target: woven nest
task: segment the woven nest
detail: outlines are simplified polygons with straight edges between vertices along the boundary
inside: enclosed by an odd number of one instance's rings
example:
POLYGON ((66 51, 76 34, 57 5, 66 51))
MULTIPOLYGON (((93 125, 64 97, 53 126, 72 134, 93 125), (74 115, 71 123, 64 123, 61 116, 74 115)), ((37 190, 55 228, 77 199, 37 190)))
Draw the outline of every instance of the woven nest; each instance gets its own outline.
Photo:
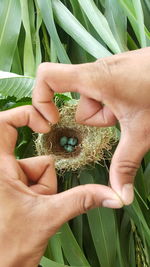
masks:
POLYGON ((36 141, 36 148, 38 155, 53 155, 55 159, 55 165, 57 170, 62 172, 65 171, 70 170, 74 171, 84 166, 93 162, 97 163, 104 159, 104 151, 110 151, 112 147, 112 143, 116 140, 116 131, 114 127, 110 127, 104 128, 88 126, 77 124, 75 120, 75 114, 77 105, 65 105, 60 110, 60 119, 58 124, 53 125, 50 132, 46 134, 39 134, 39 135, 36 141), (65 151, 63 147, 60 146, 60 138, 64 136, 68 137, 76 137, 78 140, 78 145, 76 146, 74 151, 69 153, 65 151))

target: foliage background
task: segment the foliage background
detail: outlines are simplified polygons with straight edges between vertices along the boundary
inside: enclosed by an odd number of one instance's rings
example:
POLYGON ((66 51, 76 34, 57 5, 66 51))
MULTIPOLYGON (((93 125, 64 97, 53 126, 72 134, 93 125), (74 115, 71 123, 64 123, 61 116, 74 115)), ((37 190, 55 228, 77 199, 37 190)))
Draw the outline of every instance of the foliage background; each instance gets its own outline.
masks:
MULTIPOLYGON (((125 51, 136 49, 150 45, 150 0, 53 0, 0 0, 0 70, 19 74, 19 77, 12 77, 9 72, 5 78, 1 72, 0 87, 0 111, 4 110, 22 105, 31 104, 31 95, 37 68, 40 63, 46 61, 66 63, 70 64, 79 63, 90 62, 102 57, 108 56, 125 51)), ((81 215, 62 227, 58 233, 51 239, 42 261, 44 267, 82 266, 83 267, 123 267, 150 266, 150 177, 150 152, 144 158, 137 174, 135 181, 135 199, 132 205, 119 210, 114 210, 103 208, 98 208, 81 215)), ((75 173, 66 173, 60 185, 61 191, 79 184, 93 183, 108 184, 108 175, 109 161, 102 165, 97 165, 92 168, 86 168, 75 173)), ((17 158, 24 158, 35 154, 33 143, 33 135, 30 129, 23 127, 18 130, 19 136, 15 152, 17 158)), ((64 96, 58 96, 61 102, 64 96)), ((71 97, 77 97, 74 93, 71 97)))

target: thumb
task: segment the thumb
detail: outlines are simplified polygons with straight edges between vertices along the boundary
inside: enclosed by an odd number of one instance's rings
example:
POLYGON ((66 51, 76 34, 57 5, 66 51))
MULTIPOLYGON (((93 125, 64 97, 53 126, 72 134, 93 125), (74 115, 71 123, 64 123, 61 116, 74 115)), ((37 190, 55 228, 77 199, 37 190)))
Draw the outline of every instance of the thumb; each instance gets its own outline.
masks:
POLYGON ((114 208, 121 208, 123 204, 120 200, 120 198, 116 195, 112 189, 106 186, 102 185, 89 184, 87 185, 81 185, 66 191, 49 197, 47 196, 41 196, 44 198, 44 202, 42 199, 42 212, 44 212, 44 216, 43 216, 45 223, 49 229, 49 230, 55 228, 55 232, 61 225, 74 217, 86 212, 90 209, 102 206, 114 208))
POLYGON ((134 191, 133 186, 134 178, 139 167, 142 159, 144 155, 147 151, 148 149, 146 145, 145 138, 142 138, 142 134, 136 133, 135 135, 135 130, 133 131, 122 131, 121 138, 111 162, 110 171, 110 183, 112 188, 120 197, 124 204, 124 205, 128 205, 132 203, 134 196, 134 191))
POLYGON ((100 126, 102 127, 111 126, 116 124, 117 120, 114 115, 108 107, 103 105, 99 102, 90 98, 84 97, 86 96, 81 96, 80 99, 77 109, 76 114, 76 119, 77 123, 79 123, 94 126, 100 126))

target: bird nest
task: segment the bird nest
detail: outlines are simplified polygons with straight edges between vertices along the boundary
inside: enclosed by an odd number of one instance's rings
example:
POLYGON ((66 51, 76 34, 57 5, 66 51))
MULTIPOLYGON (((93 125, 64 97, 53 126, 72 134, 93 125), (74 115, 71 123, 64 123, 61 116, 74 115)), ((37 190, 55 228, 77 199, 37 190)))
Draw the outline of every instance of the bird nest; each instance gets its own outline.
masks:
POLYGON ((39 134, 39 135, 36 141, 36 148, 38 155, 53 155, 55 159, 55 165, 57 170, 62 172, 65 171, 70 170, 74 171, 84 166, 93 162, 98 163, 105 158, 105 151, 111 151, 112 145, 116 139, 116 131, 114 127, 109 127, 105 128, 82 125, 75 122, 75 114, 77 105, 68 105, 63 106, 60 110, 60 119, 58 123, 52 126, 51 131, 46 134, 39 134), (78 143, 73 152, 69 152, 65 151, 63 147, 60 144, 60 139, 64 136, 68 137, 66 138, 74 137, 78 139, 78 143))

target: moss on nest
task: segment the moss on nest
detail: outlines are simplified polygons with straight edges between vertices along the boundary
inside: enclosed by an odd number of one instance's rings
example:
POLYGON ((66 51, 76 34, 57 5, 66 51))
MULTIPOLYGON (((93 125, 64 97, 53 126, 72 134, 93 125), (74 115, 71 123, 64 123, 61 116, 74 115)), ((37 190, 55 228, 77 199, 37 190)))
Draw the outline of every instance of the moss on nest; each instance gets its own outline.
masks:
POLYGON ((52 154, 55 158, 56 162, 55 165, 57 170, 62 172, 65 171, 70 170, 74 171, 84 166, 93 162, 97 163, 104 159, 104 151, 108 151, 111 149, 112 145, 116 139, 116 131, 114 127, 109 127, 105 128, 95 127, 77 124, 75 120, 75 114, 77 105, 68 105, 63 106, 60 110, 60 121, 55 125, 53 125, 50 132, 46 134, 39 134, 39 135, 36 141, 36 148, 39 155, 48 155, 52 154), (63 147, 61 146, 59 141, 62 136, 71 137, 76 137, 78 140, 78 145, 76 146, 74 151, 69 153, 65 151, 63 147))

